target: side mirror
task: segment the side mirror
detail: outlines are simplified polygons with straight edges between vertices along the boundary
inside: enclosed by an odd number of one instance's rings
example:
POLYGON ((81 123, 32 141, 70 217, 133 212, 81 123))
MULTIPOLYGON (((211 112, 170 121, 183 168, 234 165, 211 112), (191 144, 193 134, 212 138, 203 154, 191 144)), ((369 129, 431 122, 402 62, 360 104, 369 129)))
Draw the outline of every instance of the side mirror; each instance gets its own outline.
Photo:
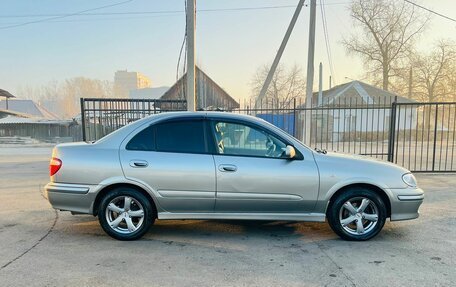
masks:
POLYGON ((286 146, 285 154, 287 158, 291 159, 295 158, 296 154, 296 152, 293 146, 289 145, 286 146))

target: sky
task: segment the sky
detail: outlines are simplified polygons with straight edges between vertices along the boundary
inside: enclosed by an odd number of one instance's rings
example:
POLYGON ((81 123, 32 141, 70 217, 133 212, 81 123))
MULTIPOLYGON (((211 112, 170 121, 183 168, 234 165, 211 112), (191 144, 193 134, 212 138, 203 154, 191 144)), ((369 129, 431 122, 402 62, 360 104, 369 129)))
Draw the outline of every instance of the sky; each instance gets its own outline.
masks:
MULTIPOLYGON (((151 79, 154 87, 170 86, 176 81, 176 67, 185 28, 184 0, 77 0, 0 0, 0 82, 0 87, 14 94, 22 87, 44 85, 52 81, 59 81, 78 76, 112 81, 116 70, 126 69, 143 73, 151 79), (50 18, 45 15, 69 14, 112 4, 118 5, 97 10, 90 13, 157 12, 161 13, 96 16, 80 15, 14 27, 9 26, 50 18)), ((250 82, 259 67, 272 62, 294 12, 298 0, 197 0, 197 10, 252 7, 290 6, 276 8, 247 10, 201 11, 197 13, 196 44, 197 64, 235 99, 249 98, 251 94, 250 82)), ((341 43, 342 37, 348 37, 354 30, 348 7, 350 0, 325 0, 325 9, 334 68, 335 84, 363 78, 363 65, 356 56, 348 56, 341 43)), ((298 65, 306 72, 309 22, 309 7, 304 7, 296 24, 281 61, 286 66, 298 65)), ((445 38, 455 40, 456 23, 433 15, 431 24, 419 42, 421 50, 429 49, 438 39, 445 38)), ((320 7, 317 5, 315 61, 316 70, 319 62, 323 62, 324 89, 328 88, 329 68, 325 45, 320 7)), ((452 0, 420 1, 418 3, 456 19, 456 1, 452 0)))

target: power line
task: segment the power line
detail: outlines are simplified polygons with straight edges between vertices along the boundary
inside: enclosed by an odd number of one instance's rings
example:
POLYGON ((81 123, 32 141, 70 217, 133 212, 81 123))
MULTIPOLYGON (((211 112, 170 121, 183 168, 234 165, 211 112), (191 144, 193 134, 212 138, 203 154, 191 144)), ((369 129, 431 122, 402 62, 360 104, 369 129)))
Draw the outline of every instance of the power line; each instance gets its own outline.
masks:
MULTIPOLYGON (((182 73, 184 76, 186 66, 186 62, 187 46, 184 44, 186 44, 187 38, 187 14, 186 12, 185 23, 185 28, 184 35, 182 43, 179 54, 178 59, 176 71, 176 82, 178 82, 179 71, 180 61, 181 63, 181 58, 184 47, 185 45, 184 57, 183 69, 182 73)), ((182 96, 184 100, 186 99, 185 94, 184 95, 185 91, 184 86, 185 84, 183 80, 182 82, 182 96)), ((185 0, 185 11, 187 11, 187 0, 185 0)))
POLYGON ((450 17, 442 14, 430 9, 413 2, 408 0, 403 0, 406 2, 413 5, 425 10, 429 12, 444 18, 454 22, 456 22, 456 19, 450 17))
MULTIPOLYGON (((105 6, 68 14, 33 14, 11 15, 0 15, 0 19, 5 18, 16 18, 39 17, 52 17, 23 23, 12 23, 6 26, 0 26, 0 29, 7 29, 37 23, 47 22, 54 23, 81 22, 103 20, 119 20, 138 19, 138 17, 129 17, 107 18, 82 19, 62 20, 57 20, 62 18, 79 16, 80 17, 92 16, 133 15, 137 16, 140 15, 159 17, 163 15, 178 15, 186 12, 182 10, 143 11, 117 12, 106 12, 88 13, 85 11, 91 11, 114 6, 129 2, 134 0, 129 0, 131 1, 122 2, 105 6)), ((198 13, 215 12, 231 12, 242 11, 265 10, 273 9, 294 8, 294 5, 280 5, 276 6, 243 7, 231 8, 223 8, 203 9, 197 10, 198 13)), ((326 6, 348 4, 351 2, 335 2, 331 3, 322 4, 326 6)))
MULTIPOLYGON (((156 18, 162 18, 172 16, 179 16, 178 14, 174 14, 172 15, 155 15, 135 16, 131 16, 109 17, 99 17, 101 18, 92 17, 81 19, 80 18, 72 19, 54 20, 50 20, 43 23, 78 23, 91 22, 108 21, 129 20, 140 20, 156 18)), ((3 22, 4 25, 11 25, 18 24, 18 22, 3 22)))
MULTIPOLYGON (((136 15, 159 14, 182 14, 186 12, 183 10, 161 10, 157 11, 140 11, 118 12, 110 12, 88 13, 84 11, 68 14, 63 13, 51 14, 27 14, 5 15, 0 15, 0 18, 22 18, 45 17, 59 17, 63 16, 67 17, 72 16, 101 16, 124 15, 136 15)), ((245 7, 223 8, 202 9, 198 9, 197 12, 219 12, 238 11, 261 10, 277 9, 288 8, 295 8, 295 5, 278 5, 274 6, 267 6, 245 7)), ((349 4, 352 2, 335 2, 331 3, 323 4, 327 6, 349 4)), ((91 9, 91 11, 103 8, 108 8, 106 7, 101 7, 97 8, 91 9)), ((126 1, 127 2, 134 1, 132 0, 126 1)), ((123 3, 113 5, 118 5, 123 3)))
POLYGON ((336 82, 335 77, 334 67, 332 58, 332 54, 329 37, 329 33, 328 31, 326 13, 324 5, 324 0, 320 0, 321 5, 320 6, 321 13, 322 17, 323 28, 325 40, 326 51, 328 59, 330 69, 330 73, 334 79, 334 82, 336 82))
POLYGON ((27 14, 5 15, 0 15, 0 18, 25 18, 42 17, 46 17, 69 16, 99 16, 132 15, 136 15, 159 14, 182 14, 186 12, 183 10, 161 10, 157 11, 141 11, 119 12, 109 12, 87 13, 78 13, 77 15, 61 13, 51 14, 27 14))
POLYGON ((134 0, 129 0, 121 2, 98 7, 84 10, 73 13, 50 17, 50 18, 41 19, 22 23, 5 26, 0 27, 0 29, 5 29, 18 27, 32 24, 44 22, 67 17, 79 15, 88 12, 103 9, 112 7, 125 4, 129 2, 132 2, 134 0))

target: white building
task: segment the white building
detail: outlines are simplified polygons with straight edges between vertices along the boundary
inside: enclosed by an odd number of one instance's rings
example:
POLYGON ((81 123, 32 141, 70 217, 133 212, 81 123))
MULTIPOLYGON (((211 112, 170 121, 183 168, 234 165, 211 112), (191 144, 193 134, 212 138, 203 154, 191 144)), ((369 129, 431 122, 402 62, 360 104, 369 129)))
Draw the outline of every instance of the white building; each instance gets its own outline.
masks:
POLYGON ((342 140, 347 133, 353 134, 357 132, 360 137, 364 132, 364 137, 368 133, 381 133, 389 131, 391 119, 391 106, 394 101, 399 104, 396 110, 396 131, 413 130, 417 128, 417 112, 419 105, 415 105, 416 101, 408 99, 359 81, 352 81, 322 92, 321 96, 314 92, 312 119, 313 129, 317 134, 325 134, 325 138, 335 141, 342 140), (399 105, 402 103, 408 105, 399 105))
POLYGON ((120 97, 125 98, 129 96, 130 91, 139 89, 150 88, 152 84, 151 80, 146 76, 138 72, 130 72, 126 70, 115 71, 114 80, 114 84, 116 96, 120 97))

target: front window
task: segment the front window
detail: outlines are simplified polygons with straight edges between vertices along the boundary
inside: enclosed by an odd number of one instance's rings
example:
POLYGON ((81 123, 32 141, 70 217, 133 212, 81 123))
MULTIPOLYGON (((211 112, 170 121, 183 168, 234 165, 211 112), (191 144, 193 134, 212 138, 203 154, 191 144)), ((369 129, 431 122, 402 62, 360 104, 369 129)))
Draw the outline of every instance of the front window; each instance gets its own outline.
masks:
POLYGON ((219 154, 228 155, 267 157, 278 158, 285 157, 286 144, 272 135, 260 129, 243 124, 219 121, 214 121, 212 124, 212 129, 215 134, 215 138, 217 146, 216 149, 219 154))

